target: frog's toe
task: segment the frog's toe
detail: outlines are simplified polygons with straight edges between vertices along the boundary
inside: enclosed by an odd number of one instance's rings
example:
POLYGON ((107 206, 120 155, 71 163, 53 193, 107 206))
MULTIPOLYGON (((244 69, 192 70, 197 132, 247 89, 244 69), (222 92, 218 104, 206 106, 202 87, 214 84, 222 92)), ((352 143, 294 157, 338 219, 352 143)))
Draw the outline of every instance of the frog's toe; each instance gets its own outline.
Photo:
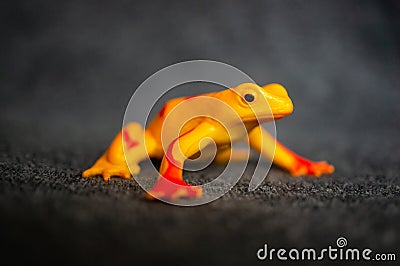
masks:
POLYGON ((107 182, 111 177, 112 176, 116 176, 121 177, 125 179, 129 179, 131 176, 131 174, 128 168, 126 167, 114 167, 116 168, 108 169, 104 170, 102 174, 103 178, 103 180, 107 182))
POLYGON ((323 174, 330 174, 334 172, 334 166, 330 164, 326 161, 319 161, 321 162, 317 162, 313 163, 312 168, 312 172, 314 172, 316 176, 319 176, 323 174))
POLYGON ((192 186, 188 184, 183 182, 183 181, 178 184, 172 182, 162 178, 157 181, 155 186, 149 191, 146 194, 146 198, 150 200, 161 199, 172 200, 176 200, 182 198, 197 198, 202 196, 202 188, 199 186, 192 186))
POLYGON ((102 171, 102 170, 98 168, 93 167, 91 168, 90 168, 86 170, 82 173, 82 176, 83 178, 87 178, 92 177, 97 175, 101 175, 102 171))
POLYGON ((191 186, 189 187, 182 187, 172 191, 164 190, 166 191, 158 190, 151 190, 146 193, 146 199, 153 200, 159 199, 172 200, 177 200, 181 198, 198 198, 202 196, 202 187, 191 186))
POLYGON ((307 175, 311 176, 318 177, 324 174, 329 174, 334 172, 334 166, 330 164, 325 161, 313 162, 314 161, 302 160, 295 168, 290 171, 291 175, 296 176, 307 175))
POLYGON ((107 182, 108 182, 112 175, 108 172, 106 171, 104 172, 103 172, 102 176, 104 181, 107 182))

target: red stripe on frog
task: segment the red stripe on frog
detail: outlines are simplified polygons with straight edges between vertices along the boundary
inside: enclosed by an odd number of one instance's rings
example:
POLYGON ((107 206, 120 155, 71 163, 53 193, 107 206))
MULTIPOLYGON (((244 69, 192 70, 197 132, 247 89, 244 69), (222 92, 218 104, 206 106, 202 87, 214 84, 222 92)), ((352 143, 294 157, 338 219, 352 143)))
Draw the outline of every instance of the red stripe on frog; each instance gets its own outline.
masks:
POLYGON ((167 166, 166 171, 161 175, 165 178, 177 184, 182 185, 190 185, 181 180, 182 174, 182 168, 183 164, 175 159, 172 152, 173 148, 178 140, 189 133, 195 129, 191 129, 180 136, 174 139, 170 144, 166 153, 167 166))
POLYGON ((129 134, 126 130, 124 130, 122 131, 123 135, 123 138, 126 144, 127 144, 127 148, 128 150, 133 148, 139 145, 139 142, 131 139, 130 135, 129 134))

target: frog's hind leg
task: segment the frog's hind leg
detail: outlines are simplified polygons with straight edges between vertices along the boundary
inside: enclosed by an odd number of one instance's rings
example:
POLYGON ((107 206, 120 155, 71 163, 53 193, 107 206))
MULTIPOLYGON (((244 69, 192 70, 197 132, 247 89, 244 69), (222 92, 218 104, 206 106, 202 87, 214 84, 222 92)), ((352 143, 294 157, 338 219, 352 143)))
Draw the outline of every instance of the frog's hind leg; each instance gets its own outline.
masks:
POLYGON ((130 178, 131 174, 138 174, 140 171, 139 163, 147 157, 155 156, 157 144, 154 138, 148 132, 143 130, 142 126, 139 123, 133 122, 127 125, 118 133, 105 153, 97 160, 93 166, 82 173, 83 177, 87 178, 92 176, 101 175, 105 182, 109 180, 111 176, 118 176, 124 178, 130 178))
POLYGON ((218 164, 226 164, 230 161, 238 162, 248 160, 250 156, 249 157, 249 152, 250 152, 248 148, 232 148, 229 144, 228 146, 221 148, 219 148, 217 153, 214 159, 214 162, 218 164))

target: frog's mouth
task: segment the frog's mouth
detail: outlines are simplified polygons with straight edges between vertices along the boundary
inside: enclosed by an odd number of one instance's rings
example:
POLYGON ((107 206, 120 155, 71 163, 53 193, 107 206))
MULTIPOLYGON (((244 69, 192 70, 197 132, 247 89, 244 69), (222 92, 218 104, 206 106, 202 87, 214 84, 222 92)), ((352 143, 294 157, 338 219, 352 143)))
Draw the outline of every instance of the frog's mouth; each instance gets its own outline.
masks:
POLYGON ((258 120, 259 123, 263 123, 270 122, 274 120, 278 120, 285 117, 289 115, 293 112, 293 105, 290 99, 289 101, 285 101, 285 103, 284 104, 280 104, 278 108, 272 109, 272 111, 268 110, 264 112, 258 112, 257 114, 251 115, 246 116, 242 118, 243 122, 251 122, 257 120, 258 120))
POLYGON ((291 114, 293 112, 286 112, 288 113, 284 113, 274 114, 273 117, 274 120, 278 120, 287 116, 291 114))

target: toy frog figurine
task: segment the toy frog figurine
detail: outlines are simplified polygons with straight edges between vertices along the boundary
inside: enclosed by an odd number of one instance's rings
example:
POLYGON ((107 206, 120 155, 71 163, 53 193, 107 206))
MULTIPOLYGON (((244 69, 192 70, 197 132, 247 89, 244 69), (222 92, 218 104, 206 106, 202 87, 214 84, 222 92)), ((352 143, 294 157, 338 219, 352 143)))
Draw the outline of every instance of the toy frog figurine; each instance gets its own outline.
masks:
POLYGON ((228 161, 232 156, 231 144, 248 137, 249 145, 267 159, 272 161, 275 165, 287 171, 294 176, 304 175, 317 176, 334 172, 334 167, 325 161, 315 162, 302 157, 285 147, 273 138, 260 124, 266 122, 280 119, 292 113, 293 109, 293 104, 287 93, 286 89, 280 84, 269 84, 262 87, 252 83, 244 83, 234 88, 201 95, 222 101, 238 114, 245 127, 246 135, 228 136, 225 127, 230 125, 223 125, 208 117, 197 117, 189 121, 181 128, 182 122, 177 119, 172 119, 170 123, 177 123, 175 127, 181 127, 179 135, 168 142, 166 152, 163 150, 161 131, 168 114, 178 105, 185 101, 191 101, 195 96, 172 99, 165 104, 158 114, 144 130, 140 124, 134 122, 127 125, 117 135, 106 152, 98 159, 92 167, 83 172, 82 176, 86 178, 102 174, 104 181, 108 181, 111 176, 118 176, 127 179, 140 172, 139 163, 147 158, 162 158, 158 180, 152 189, 147 192, 147 198, 152 199, 157 198, 174 199, 184 197, 199 197, 203 194, 201 187, 188 184, 182 179, 184 160, 198 154, 207 143, 200 142, 205 139, 216 143, 217 151, 214 161, 221 162, 228 161), (129 168, 123 151, 129 152, 129 168), (267 101, 271 110, 265 110, 265 105, 261 105, 267 101), (271 145, 275 146, 275 153, 271 152, 271 145), (173 183, 181 186, 171 185, 173 183))

